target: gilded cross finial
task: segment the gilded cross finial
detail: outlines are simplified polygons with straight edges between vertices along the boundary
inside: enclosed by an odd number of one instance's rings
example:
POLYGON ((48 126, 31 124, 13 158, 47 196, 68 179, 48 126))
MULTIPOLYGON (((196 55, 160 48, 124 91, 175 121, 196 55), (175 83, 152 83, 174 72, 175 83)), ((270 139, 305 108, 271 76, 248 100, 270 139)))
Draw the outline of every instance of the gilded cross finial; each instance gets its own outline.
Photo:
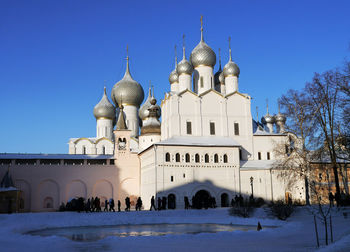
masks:
POLYGON ((269 114, 268 103, 268 99, 266 99, 267 113, 268 114, 269 114))
POLYGON ((256 110, 257 118, 257 122, 259 122, 259 117, 258 110, 258 106, 256 106, 256 110))
POLYGON ((183 34, 183 59, 185 59, 186 58, 185 53, 185 34, 183 34))
POLYGON ((176 51, 177 47, 175 44, 174 48, 175 52, 175 69, 177 65, 177 49, 176 51))
POLYGON ((201 41, 203 41, 203 16, 202 14, 200 19, 201 23, 201 41))
POLYGON ((229 60, 232 61, 231 47, 231 37, 228 38, 229 46, 229 60))

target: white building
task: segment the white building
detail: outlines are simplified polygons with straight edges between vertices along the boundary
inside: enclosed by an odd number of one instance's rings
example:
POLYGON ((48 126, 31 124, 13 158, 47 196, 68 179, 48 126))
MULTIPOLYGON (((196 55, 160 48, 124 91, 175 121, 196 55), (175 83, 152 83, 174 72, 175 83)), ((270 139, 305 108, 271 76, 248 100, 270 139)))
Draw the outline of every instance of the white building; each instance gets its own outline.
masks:
POLYGON ((267 113, 262 119, 262 123, 253 120, 251 113, 251 97, 239 91, 239 67, 232 61, 231 48, 229 50, 229 60, 222 70, 220 61, 219 71, 214 74, 217 54, 204 42, 202 26, 200 43, 192 51, 188 61, 183 47, 183 58, 175 67, 169 77, 170 87, 159 107, 150 89, 146 100, 140 108, 145 94, 140 84, 131 77, 128 56, 125 75, 113 88, 111 95, 114 106, 107 97, 106 88, 101 100, 95 107, 93 112, 96 119, 96 138, 70 138, 69 143, 69 155, 22 155, 0 154, 0 175, 5 174, 9 166, 15 183, 23 192, 24 210, 41 211, 58 208, 59 204, 73 197, 81 196, 87 198, 98 196, 104 199, 113 198, 124 203, 124 199, 128 194, 134 200, 141 195, 145 209, 149 208, 151 197, 167 198, 168 208, 184 208, 184 196, 202 203, 208 197, 215 198, 218 206, 227 206, 235 195, 260 197, 266 200, 284 199, 286 195, 295 199, 305 201, 305 192, 303 180, 291 187, 274 166, 276 160, 275 149, 277 145, 283 145, 288 139, 288 134, 284 132, 285 116, 279 113, 274 116, 267 113), (162 122, 158 121, 162 114, 162 122), (74 162, 68 160, 79 160, 74 162))

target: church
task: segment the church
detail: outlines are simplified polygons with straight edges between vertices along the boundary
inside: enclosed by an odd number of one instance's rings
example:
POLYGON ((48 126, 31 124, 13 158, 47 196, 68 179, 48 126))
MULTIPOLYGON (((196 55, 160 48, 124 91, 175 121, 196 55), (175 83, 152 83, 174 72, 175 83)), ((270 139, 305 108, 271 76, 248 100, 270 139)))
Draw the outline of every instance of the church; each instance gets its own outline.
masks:
POLYGON ((252 195, 268 201, 290 198, 303 202, 305 198, 305 185, 303 179, 291 186, 276 166, 276 146, 284 146, 290 138, 284 127, 287 117, 279 112, 275 115, 267 113, 260 120, 254 120, 251 111, 251 97, 239 89, 240 68, 233 60, 229 47, 229 59, 222 69, 220 56, 217 72, 214 73, 217 58, 215 52, 204 40, 203 24, 201 26, 200 39, 198 44, 187 58, 184 44, 182 59, 179 63, 175 56, 175 66, 169 77, 169 90, 158 106, 151 88, 148 90, 146 100, 143 88, 131 75, 129 57, 127 57, 124 77, 114 85, 109 98, 105 88, 101 99, 93 109, 93 114, 96 119, 96 137, 78 137, 69 139, 69 154, 0 154, 0 176, 13 181, 13 186, 20 191, 19 207, 20 211, 56 211, 60 205, 76 197, 100 197, 102 203, 106 199, 120 200, 124 204, 125 197, 130 197, 133 206, 138 196, 142 198, 144 209, 149 209, 152 196, 167 199, 168 209, 184 209, 184 197, 200 201, 209 197, 215 198, 218 206, 227 207, 232 199, 239 194, 246 198, 252 195))

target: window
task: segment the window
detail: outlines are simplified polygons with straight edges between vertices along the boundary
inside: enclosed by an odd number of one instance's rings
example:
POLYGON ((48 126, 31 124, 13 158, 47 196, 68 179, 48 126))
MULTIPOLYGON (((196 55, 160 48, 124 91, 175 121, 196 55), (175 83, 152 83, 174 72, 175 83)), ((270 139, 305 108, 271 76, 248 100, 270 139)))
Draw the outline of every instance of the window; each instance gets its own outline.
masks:
POLYGON ((209 163, 209 155, 207 154, 205 154, 205 163, 209 163))
POLYGON ((176 162, 180 162, 180 154, 178 153, 176 153, 176 162))
POLYGON ((168 162, 170 162, 170 154, 168 153, 166 153, 165 157, 165 161, 168 162))
POLYGON ((187 153, 186 152, 185 159, 185 160, 187 163, 190 162, 190 155, 187 153))
POLYGON ((213 88, 213 78, 211 76, 211 88, 213 88))
POLYGON ((258 160, 261 160, 261 152, 258 152, 258 160))
POLYGON ((215 154, 214 157, 214 162, 217 163, 218 163, 218 154, 215 154))
POLYGON ((200 87, 203 88, 204 87, 204 83, 202 75, 200 78, 200 87))
POLYGON ((210 122, 210 135, 215 135, 215 123, 214 122, 210 122))
POLYGON ((234 123, 234 135, 239 135, 239 124, 238 123, 234 123))
POLYGON ((240 160, 243 160, 242 154, 242 150, 240 148, 239 152, 239 156, 240 160))
POLYGON ((224 154, 223 159, 225 164, 226 163, 228 162, 228 158, 227 154, 224 154))
POLYGON ((183 178, 185 178, 186 177, 184 172, 183 174, 183 178))
POLYGON ((199 154, 196 154, 195 157, 195 162, 198 163, 200 162, 200 158, 199 154))
POLYGON ((86 147, 84 145, 82 148, 82 154, 86 154, 86 147))
POLYGON ((171 181, 172 183, 174 181, 174 177, 172 175, 170 179, 171 181))
POLYGON ((270 152, 267 152, 267 160, 270 160, 270 152))
POLYGON ((188 135, 191 135, 192 134, 192 130, 191 123, 192 122, 188 121, 186 123, 186 130, 188 135))

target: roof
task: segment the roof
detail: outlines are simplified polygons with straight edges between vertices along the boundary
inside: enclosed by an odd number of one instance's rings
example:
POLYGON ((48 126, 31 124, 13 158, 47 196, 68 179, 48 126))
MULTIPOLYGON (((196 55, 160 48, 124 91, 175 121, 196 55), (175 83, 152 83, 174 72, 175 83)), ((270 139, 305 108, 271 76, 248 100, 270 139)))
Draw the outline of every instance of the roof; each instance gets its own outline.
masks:
POLYGON ((112 159, 114 155, 93 155, 73 154, 31 154, 17 153, 19 154, 13 153, 0 153, 0 159, 97 159, 101 160, 102 159, 112 159))
POLYGON ((162 141, 155 144, 157 145, 172 146, 182 145, 180 146, 227 146, 231 147, 236 146, 236 147, 241 146, 241 145, 231 138, 225 137, 220 137, 214 136, 210 137, 194 136, 177 136, 162 141))
POLYGON ((241 161, 240 164, 241 170, 267 170, 272 169, 275 162, 275 160, 250 160, 246 161, 241 161))

